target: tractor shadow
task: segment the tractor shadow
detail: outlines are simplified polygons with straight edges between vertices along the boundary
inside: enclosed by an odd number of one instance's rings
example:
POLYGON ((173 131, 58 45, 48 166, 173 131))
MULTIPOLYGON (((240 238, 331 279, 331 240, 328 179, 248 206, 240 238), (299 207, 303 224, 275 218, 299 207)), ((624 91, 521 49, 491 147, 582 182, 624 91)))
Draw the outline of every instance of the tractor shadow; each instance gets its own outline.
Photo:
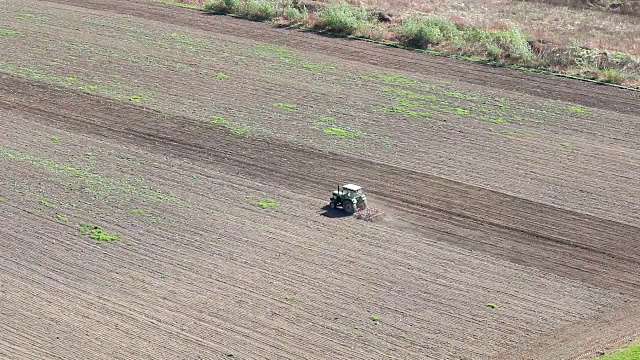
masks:
POLYGON ((326 205, 321 208, 322 212, 321 215, 328 218, 346 218, 351 216, 343 211, 342 209, 333 209, 328 205, 326 205))

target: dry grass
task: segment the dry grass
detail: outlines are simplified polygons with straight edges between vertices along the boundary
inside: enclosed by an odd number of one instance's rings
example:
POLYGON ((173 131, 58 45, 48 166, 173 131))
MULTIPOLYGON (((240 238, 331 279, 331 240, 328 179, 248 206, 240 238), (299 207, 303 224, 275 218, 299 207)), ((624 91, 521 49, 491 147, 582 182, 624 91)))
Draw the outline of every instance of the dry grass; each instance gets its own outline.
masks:
POLYGON ((523 0, 527 1, 550 4, 557 6, 564 6, 579 9, 584 9, 597 10, 636 16, 640 16, 640 0, 523 0))
MULTIPOLYGON (((426 16, 438 16, 452 20, 455 24, 490 31, 504 31, 516 29, 533 40, 530 44, 539 61, 534 65, 541 65, 554 70, 595 77, 620 83, 631 84, 640 81, 640 70, 636 62, 620 64, 610 52, 619 52, 636 57, 640 56, 640 15, 640 0, 625 1, 624 5, 614 9, 608 9, 609 0, 473 0, 463 1, 427 0, 416 1, 408 0, 346 0, 353 6, 362 6, 391 15, 392 22, 371 24, 349 32, 364 36, 388 40, 397 40, 397 33, 392 27, 400 23, 412 14, 420 14, 426 16), (587 54, 582 48, 607 51, 603 52, 593 51, 587 54)), ((341 0, 297 0, 309 10, 309 16, 304 23, 319 26, 316 13, 330 3, 335 3, 341 0)), ((431 44, 430 48, 488 57, 486 51, 473 46, 457 47, 445 41, 440 44, 431 44)), ((185 3, 202 5, 211 0, 176 0, 185 3)))
MULTIPOLYGON (((487 29, 498 28, 517 28, 533 37, 561 44, 568 44, 573 40, 584 46, 623 52, 632 55, 640 56, 640 17, 627 15, 612 11, 601 11, 596 8, 586 9, 555 5, 549 3, 582 3, 584 0, 551 0, 529 1, 501 0, 476 0, 462 1, 424 0, 417 2, 406 0, 398 0, 391 3, 379 0, 368 0, 366 4, 389 12, 399 14, 416 11, 443 16, 463 22, 469 25, 487 29)), ((640 15, 640 10, 634 14, 640 15)))

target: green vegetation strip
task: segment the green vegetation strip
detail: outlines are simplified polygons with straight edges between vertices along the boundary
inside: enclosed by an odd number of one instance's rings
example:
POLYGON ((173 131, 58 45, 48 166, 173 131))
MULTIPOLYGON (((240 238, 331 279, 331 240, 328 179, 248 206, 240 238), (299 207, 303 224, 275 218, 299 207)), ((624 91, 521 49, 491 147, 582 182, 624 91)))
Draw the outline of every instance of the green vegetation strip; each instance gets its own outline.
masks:
MULTIPOLYGON (((228 15, 256 21, 266 21, 277 22, 282 26, 301 27, 308 31, 335 36, 352 38, 405 49, 420 51, 434 55, 450 57, 500 67, 507 67, 517 70, 548 74, 603 84, 610 84, 624 89, 640 91, 640 87, 621 86, 624 79, 640 80, 636 70, 640 65, 640 60, 627 54, 583 48, 579 46, 569 46, 559 49, 563 56, 547 55, 544 51, 536 54, 529 41, 532 40, 517 29, 501 30, 486 30, 456 23, 449 19, 437 16, 411 15, 394 25, 384 25, 380 23, 375 12, 370 11, 362 6, 353 6, 344 1, 331 3, 311 16, 302 2, 294 0, 211 0, 204 6, 195 8, 211 13, 228 15), (386 28, 393 36, 394 40, 384 41, 379 37, 368 35, 381 26, 386 28), (551 71, 553 67, 567 68, 564 72, 551 71)), ((182 6, 169 0, 161 3, 182 6)))
POLYGON ((274 56, 286 64, 296 66, 302 69, 313 71, 333 71, 337 69, 335 66, 317 64, 313 63, 306 59, 305 59, 298 55, 294 54, 284 47, 272 44, 258 43, 256 49, 258 53, 270 56, 274 56))
MULTIPOLYGON (((92 83, 87 80, 80 79, 74 76, 68 76, 64 77, 38 69, 4 62, 0 60, 0 71, 9 74, 33 80, 46 82, 52 84, 74 89, 87 93, 103 95, 113 99, 122 100, 127 99, 132 102, 137 103, 144 101, 151 101, 150 97, 146 96, 141 92, 132 96, 127 96, 123 94, 130 90, 130 86, 114 81, 98 84, 92 83)), ((51 140, 56 142, 55 138, 51 140)))
POLYGON ((6 28, 4 28, 0 27, 0 36, 16 36, 20 35, 20 33, 16 31, 6 28))
POLYGON ((636 360, 640 359, 640 344, 632 344, 634 345, 629 345, 618 350, 610 354, 603 355, 597 358, 597 360, 636 360))
MULTIPOLYGON (((14 151, 6 148, 0 147, 0 158, 21 162, 25 162, 42 168, 56 175, 64 175, 84 182, 87 186, 84 191, 100 198, 106 198, 111 197, 122 198, 130 195, 161 202, 168 201, 176 201, 175 196, 152 188, 142 179, 126 178, 116 178, 108 177, 88 169, 78 167, 48 159, 44 159, 30 153, 14 151)), ((42 199, 45 206, 49 203, 46 199, 42 199)))

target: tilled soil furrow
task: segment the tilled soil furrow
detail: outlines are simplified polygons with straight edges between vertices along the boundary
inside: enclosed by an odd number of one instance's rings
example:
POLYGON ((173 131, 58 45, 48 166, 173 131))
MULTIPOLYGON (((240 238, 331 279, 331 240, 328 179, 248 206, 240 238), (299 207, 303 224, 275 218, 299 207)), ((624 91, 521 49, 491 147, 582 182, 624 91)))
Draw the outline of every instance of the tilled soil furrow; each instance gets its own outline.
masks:
MULTIPOLYGON (((244 327, 244 331, 239 332, 235 331, 238 335, 248 336, 258 343, 267 345, 267 347, 262 346, 255 349, 254 355, 259 357, 259 355, 271 350, 268 346, 269 342, 266 337, 260 338, 255 336, 251 336, 251 333, 247 333, 251 328, 251 323, 249 323, 244 327)), ((173 303, 163 308, 156 308, 154 312, 149 314, 150 317, 157 316, 153 314, 161 314, 164 308, 174 308, 179 304, 173 303)), ((68 266, 73 264, 69 262, 65 263, 52 263, 50 260, 49 265, 55 268, 63 269, 68 266)), ((30 234, 32 235, 36 235, 36 239, 37 238, 49 236, 51 235, 46 233, 42 233, 38 230, 36 230, 30 234)), ((228 322, 229 324, 238 323, 237 319, 225 318, 222 319, 227 321, 217 324, 220 326, 228 322)), ((93 276, 100 277, 100 270, 98 267, 94 273, 90 268, 86 268, 85 272, 89 273, 93 273, 93 276)), ((220 333, 219 336, 225 335, 229 335, 235 332, 231 328, 227 328, 224 332, 220 333)), ((136 268, 140 271, 142 269, 133 262, 129 264, 129 268, 136 268)), ((42 217, 36 215, 27 210, 28 216, 40 218, 42 217)), ((289 358, 288 353, 282 353, 278 356, 289 358)), ((39 261, 36 259, 32 266, 38 266, 39 261)), ((151 307, 151 305, 147 303, 148 304, 139 304, 143 307, 151 307)), ((15 237, 15 240, 18 241, 25 240, 24 238, 15 237)), ((131 306, 136 300, 130 300, 133 302, 129 302, 127 306, 131 306)), ((302 356, 305 352, 299 352, 297 356, 302 356)), ((127 265, 121 261, 120 261, 117 262, 122 265, 127 265)), ((212 322, 213 318, 208 319, 208 323, 212 322)), ((344 353, 344 351, 348 351, 348 349, 342 349, 344 353)), ((23 265, 28 265, 24 262, 22 262, 23 265)), ((249 317, 245 317, 248 321, 249 321, 249 317)), ((115 257, 112 260, 117 261, 115 257)), ((178 263, 183 263, 183 261, 179 261, 178 263)), ((188 270, 189 266, 184 268, 188 270)), ((229 285, 233 287, 233 283, 229 285)), ((17 223, 15 221, 10 223, 17 223)), ((5 219, 9 222, 9 219, 5 219)), ((189 259, 186 256, 185 259, 189 259)), ((24 270, 28 270, 28 267, 24 270)))
MULTIPOLYGON (((598 259, 603 277, 597 279, 614 285, 619 279, 604 269, 630 269, 629 264, 637 264, 640 257, 626 246, 626 238, 640 238, 639 228, 543 205, 517 198, 381 163, 371 163, 358 159, 372 189, 387 189, 383 192, 370 191, 377 197, 396 203, 396 210, 413 212, 417 215, 430 214, 438 219, 453 221, 465 227, 480 228, 487 233, 487 226, 498 230, 489 233, 515 243, 530 244, 534 240, 551 251, 557 251, 556 247, 581 250, 585 259, 598 259), (613 262, 601 257, 602 253, 617 260, 613 262)), ((114 103, 104 100, 91 103, 92 111, 103 111, 104 117, 89 118, 63 115, 56 112, 32 108, 29 112, 46 114, 45 121, 62 122, 74 126, 68 129, 104 136, 110 133, 139 146, 145 141, 151 150, 181 156, 189 155, 192 159, 214 164, 227 163, 241 168, 244 176, 250 175, 255 178, 269 179, 275 183, 286 183, 296 178, 306 188, 317 190, 319 185, 334 187, 325 179, 338 178, 347 169, 339 165, 347 156, 322 153, 264 141, 236 140, 225 136, 224 131, 210 129, 186 119, 177 118, 162 129, 149 122, 149 112, 132 106, 127 106, 130 119, 118 126, 105 115, 118 109, 114 103), (88 122, 92 124, 88 129, 83 126, 88 122), (281 163, 273 159, 287 159, 281 163), (139 114, 137 119, 133 119, 134 114, 139 114), (190 125, 183 128, 182 123, 190 125)), ((451 238, 456 244, 474 249, 489 250, 485 244, 465 241, 461 238, 451 238)), ((545 261, 539 262, 527 263, 567 276, 564 268, 549 267, 545 261)), ((69 106, 89 107, 92 96, 83 96, 85 103, 73 103, 71 98, 66 100, 69 106)), ((594 281, 585 278, 584 274, 568 269, 570 273, 584 281, 594 281)), ((363 176, 354 173, 354 181, 366 180, 363 176)), ((501 254, 493 250, 492 254, 510 257, 510 254, 501 254)), ((535 248, 528 247, 524 251, 539 251, 535 248)), ((540 254, 531 253, 537 259, 543 258, 540 254)), ((10 108, 18 105, 4 103, 10 108)), ((420 228, 426 226, 417 222, 420 228)))
MULTIPOLYGON (((418 276, 424 279, 432 278, 433 284, 423 291, 410 297, 408 294, 401 296, 413 299, 411 303, 402 302, 416 307, 413 311, 407 310, 405 306, 395 306, 390 302, 398 300, 389 293, 389 299, 390 303, 378 310, 384 313, 385 322, 390 322, 390 328, 383 328, 367 336, 385 334, 385 341, 375 341, 377 347, 383 344, 394 344, 398 346, 407 342, 412 346, 403 353, 418 358, 426 353, 420 349, 431 348, 432 342, 441 342, 442 337, 451 338, 445 342, 450 346, 467 348, 467 354, 476 354, 479 358, 488 351, 470 345, 468 340, 456 339, 461 331, 437 329, 437 323, 448 322, 461 329, 466 323, 481 328, 484 324, 472 315, 462 315, 468 311, 456 310, 464 304, 456 305, 463 298, 471 298, 476 297, 480 294, 494 291, 483 286, 479 286, 473 290, 466 290, 461 283, 472 283, 478 276, 470 275, 479 270, 469 269, 472 273, 464 277, 452 277, 444 273, 439 276, 432 276, 427 272, 420 275, 404 275, 396 274, 393 281, 387 276, 380 278, 383 274, 375 265, 363 266, 358 264, 379 263, 383 261, 395 263, 401 268, 407 266, 405 258, 393 255, 385 256, 378 252, 382 250, 393 254, 393 245, 386 248, 370 244, 368 249, 356 248, 351 253, 345 252, 343 258, 356 260, 351 264, 347 263, 343 265, 368 271, 374 278, 360 275, 356 272, 342 271, 340 267, 333 266, 325 262, 318 261, 316 268, 312 267, 315 261, 308 262, 307 273, 316 275, 300 279, 292 276, 287 273, 295 274, 300 264, 305 262, 304 257, 300 257, 293 261, 289 262, 290 266, 285 266, 282 262, 270 261, 274 256, 272 249, 281 249, 286 252, 291 245, 295 245, 294 239, 289 240, 284 246, 278 246, 278 242, 273 241, 278 239, 277 231, 271 241, 269 236, 262 239, 265 244, 272 244, 272 247, 261 246, 259 241, 247 241, 242 238, 248 235, 240 233, 227 239, 232 249, 239 244, 246 244, 247 248, 253 249, 250 262, 238 261, 232 273, 261 280, 266 286, 273 282, 288 282, 295 284, 304 281, 316 291, 302 291, 310 295, 317 293, 316 300, 312 302, 306 301, 303 297, 302 304, 307 308, 305 319, 287 317, 290 322, 310 324, 303 326, 305 334, 323 334, 330 339, 336 339, 336 332, 341 332, 345 342, 350 337, 354 324, 358 324, 358 316, 352 315, 355 306, 367 309, 377 308, 380 297, 375 291, 360 291, 360 295, 355 296, 350 289, 361 288, 363 283, 369 283, 367 289, 401 289, 394 281, 418 276), (322 316, 338 298, 345 302, 344 306, 334 307, 340 312, 338 324, 331 326, 321 325, 315 319, 322 316), (409 334, 431 334, 428 341, 420 335, 421 340, 413 340, 409 341, 401 340, 391 341, 390 338, 396 337, 405 332, 409 334), (432 309, 426 310, 422 308, 422 299, 430 299, 432 309), (424 319, 430 319, 429 324, 423 324, 424 319), (280 271, 273 271, 274 267, 281 267, 280 271), (325 298, 320 294, 333 294, 325 298), (452 290, 457 292, 447 295, 452 290), (333 268, 333 276, 325 276, 332 273, 333 268), (446 311, 436 309, 451 309, 446 311), (323 279, 324 283, 318 280, 323 279), (336 284, 345 284, 340 286, 336 284)), ((193 290, 198 289, 202 291, 211 286, 205 277, 199 277, 198 273, 205 273, 206 268, 194 273, 191 269, 197 264, 212 261, 207 259, 208 252, 199 253, 200 243, 207 238, 206 232, 197 230, 207 228, 206 222, 200 223, 194 219, 190 222, 172 211, 168 217, 181 224, 188 224, 188 229, 197 229, 184 231, 179 237, 189 241, 166 246, 161 245, 148 247, 143 244, 138 245, 143 253, 152 261, 161 261, 163 254, 172 253, 176 262, 183 270, 179 272, 168 269, 177 279, 185 279, 181 286, 190 286, 193 290), (194 244, 193 248, 188 244, 194 244)), ((269 304, 277 304, 270 300, 268 295, 258 296, 267 292, 266 288, 252 290, 257 282, 243 282, 242 277, 230 276, 214 268, 208 271, 209 276, 227 278, 224 281, 230 290, 241 284, 247 290, 245 298, 260 299, 261 307, 269 308, 269 304)), ((498 339, 502 331, 509 329, 513 335, 525 336, 528 320, 533 324, 540 318, 532 317, 515 316, 525 321, 517 321, 509 320, 510 316, 503 315, 500 320, 493 325, 493 330, 484 329, 485 335, 493 332, 498 339)), ((214 208, 193 208, 194 213, 202 213, 205 218, 216 213, 216 207, 231 209, 231 214, 219 220, 229 223, 233 223, 240 220, 236 226, 250 230, 249 220, 242 220, 242 209, 235 210, 229 199, 223 199, 214 208)), ((154 274, 152 265, 146 266, 139 261, 129 262, 119 258, 115 256, 109 256, 110 260, 128 268, 135 266, 139 271, 143 269, 154 274)), ((147 233, 148 239, 154 242, 161 242, 161 238, 169 240, 176 235, 168 228, 154 236, 156 231, 147 233)), ((256 308, 250 310, 245 308, 234 310, 238 317, 230 318, 236 323, 241 323, 240 319, 249 319, 256 308)), ((150 166, 158 169, 153 171, 153 178, 164 176, 166 164, 154 163, 150 166)), ((214 302, 207 313, 214 317, 218 314, 224 314, 225 308, 216 306, 214 302)), ((435 348, 426 355, 437 359, 448 356, 435 348)), ((194 195, 202 200, 215 195, 207 195, 206 191, 197 190, 194 195)), ((322 255, 328 251, 320 249, 312 255, 318 260, 322 258, 329 259, 326 255, 322 255)), ((519 310, 525 313, 536 313, 528 304, 519 310)), ((177 315, 173 312, 161 312, 163 317, 173 318, 177 315)), ((417 261, 414 266, 425 267, 429 266, 429 262, 417 261)), ((181 182, 175 182, 173 187, 186 188, 185 180, 181 182)), ((201 317, 189 311, 180 316, 182 322, 186 320, 186 313, 196 317, 201 317)), ((239 187, 235 190, 241 193, 243 180, 239 179, 235 180, 239 187)), ((332 354, 334 350, 327 352, 326 347, 339 348, 324 342, 323 351, 332 354)), ((359 349, 370 352, 376 349, 369 346, 359 349)), ((196 292, 186 291, 183 296, 196 295, 196 292)), ((420 272, 419 268, 407 267, 412 271, 420 272)), ((144 299, 152 299, 156 296, 148 294, 144 299)), ((349 229, 350 225, 343 223, 344 230, 349 229)), ((355 352, 351 358, 358 358, 359 353, 355 352)), ((181 306, 177 298, 174 307, 181 306)), ((241 256, 241 252, 232 251, 237 256, 241 256)), ((191 164, 184 164, 192 168, 197 165, 191 164)), ((155 313, 159 312, 162 307, 157 307, 155 313)), ((285 228, 275 223, 276 228, 285 228)), ((441 265, 445 267, 451 267, 455 262, 450 265, 441 265)), ((245 187, 250 188, 255 185, 249 184, 245 187)), ((201 171, 206 175, 205 166, 201 171)), ((420 239, 416 239, 412 242, 419 243, 420 239)), ((265 228, 264 232, 270 232, 269 228, 265 228)), ((432 258, 430 266, 435 266, 432 258)), ((73 262, 68 262, 66 266, 71 266, 73 262)), ((286 221, 284 213, 281 220, 286 221)), ((366 318, 367 313, 359 315, 366 318)), ((186 171, 174 169, 181 173, 186 171)), ((219 246, 227 246, 224 242, 219 246)), ((491 349, 499 345, 493 344, 491 349)), ((247 344, 246 348, 254 348, 247 344)), ((342 356, 336 352, 336 357, 342 356)), ((37 230, 37 234, 44 234, 37 230)), ((120 291, 130 292, 126 289, 120 291)), ((362 235, 367 235, 363 230, 362 235)), ((422 287, 417 285, 417 290, 422 287)), ((127 297, 133 296, 132 292, 127 297)), ((136 301, 132 299, 128 303, 136 301)), ((342 351, 343 357, 346 352, 342 351)), ((205 201, 205 203, 216 203, 205 201)), ((141 302, 139 306, 145 303, 141 302)))
MULTIPOLYGON (((179 264, 185 264, 180 266, 185 270, 184 276, 185 275, 193 279, 194 275, 187 270, 192 267, 188 265, 189 254, 185 253, 184 254, 176 253, 173 250, 174 256, 179 257, 184 256, 184 260, 176 262, 179 264)), ((248 333, 242 332, 238 333, 237 331, 235 332, 239 335, 243 334, 248 337, 253 339, 259 343, 269 344, 269 342, 264 339, 260 340, 254 336, 248 333)), ((335 355, 341 354, 346 355, 350 353, 350 350, 347 348, 341 348, 338 346, 336 350, 339 352, 335 355)), ((263 347, 261 348, 256 348, 255 351, 256 356, 263 353, 269 349, 263 347)), ((227 318, 225 322, 232 323, 238 323, 239 319, 235 318, 227 318)), ((237 286, 237 283, 234 284, 230 281, 224 282, 231 287, 237 286)), ((160 308, 156 308, 154 313, 162 313, 162 310, 164 307, 160 308)), ((243 329, 251 329, 251 323, 247 323, 243 329)), ((59 265, 51 264, 55 267, 63 268, 63 264, 59 263, 59 265)), ((168 308, 174 308, 179 304, 175 303, 171 306, 165 306, 168 308)), ((45 236, 46 234, 41 233, 37 230, 34 234, 45 236)), ((240 319, 246 319, 249 320, 251 316, 244 316, 240 319)), ((353 354, 353 356, 348 356, 351 358, 358 358, 357 354, 353 354)), ((238 274, 246 274, 246 271, 238 271, 238 274)), ((194 285, 198 283, 205 283, 196 279, 194 285)), ((252 284, 247 284, 246 290, 250 290, 250 285, 252 284)), ((314 332, 308 332, 308 336, 313 336, 314 332)), ((99 271, 94 272, 95 276, 99 276, 99 271)), ((117 261, 121 265, 126 265, 121 261, 117 261)), ((208 319, 207 322, 210 323, 214 320, 212 319, 208 319)), ((226 330, 230 333, 233 331, 230 328, 226 330)), ((251 291, 255 295, 259 295, 257 292, 251 291)), ((196 236, 196 238, 205 238, 202 236, 196 236)), ((224 276, 224 274, 220 272, 219 276, 224 276)), ((150 307, 152 306, 146 303, 146 307, 150 307)), ((137 266, 138 270, 141 270, 140 266, 137 266)), ((251 268, 247 267, 247 270, 251 271, 251 268)), ((298 353, 299 357, 304 353, 298 353)), ((71 263, 68 263, 67 266, 71 266, 71 263)), ((116 257, 112 259, 116 262, 116 257)), ((209 276, 211 276, 212 272, 209 272, 209 276)), ((265 276, 269 273, 264 272, 265 276)), ((182 235, 191 235, 187 233, 182 235)), ((84 271, 90 271, 88 268, 84 271)), ((312 348, 308 348, 306 350, 308 351, 312 348)), ((281 357, 286 355, 280 354, 281 357)), ((248 347, 245 351, 249 351, 248 347)), ((133 302, 136 300, 129 300, 133 302)), ((129 306, 131 306, 131 302, 130 301, 129 306)), ((203 278, 202 280, 207 280, 203 278)), ((241 240, 240 238, 237 240, 241 240)), ((136 264, 129 264, 132 265, 136 264)))
MULTIPOLYGON (((537 190, 539 196, 550 196, 554 205, 563 205, 567 195, 571 196, 571 202, 575 202, 578 197, 580 206, 588 206, 589 202, 597 203, 593 207, 595 215, 608 217, 615 200, 624 201, 621 196, 611 199, 600 194, 600 189, 605 187, 616 193, 633 191, 636 187, 626 187, 624 183, 618 184, 607 179, 614 178, 621 179, 618 175, 621 170, 616 171, 607 169, 607 154, 587 154, 592 156, 584 156, 579 160, 575 158, 563 162, 579 175, 568 179, 564 171, 560 171, 554 159, 558 152, 550 152, 547 156, 545 151, 538 151, 537 161, 532 166, 531 159, 527 153, 519 154, 512 152, 508 154, 512 159, 511 164, 507 165, 504 159, 506 153, 502 152, 494 154, 487 152, 487 143, 489 139, 480 137, 477 145, 472 142, 458 139, 459 143, 458 147, 464 147, 469 154, 484 154, 476 159, 470 157, 464 161, 458 156, 447 155, 458 148, 454 145, 440 149, 434 146, 427 147, 423 150, 415 150, 412 155, 419 156, 423 155, 438 159, 437 162, 444 164, 451 164, 446 175, 451 176, 451 171, 455 172, 456 164, 460 167, 480 168, 483 174, 504 171, 505 165, 509 167, 509 174, 504 176, 515 175, 522 171, 527 172, 526 178, 516 180, 519 184, 513 188, 514 195, 521 195, 520 189, 528 187, 526 179, 537 182, 538 186, 543 186, 546 190, 537 190), (567 192, 566 187, 581 187, 580 191, 584 194, 583 199, 567 192), (600 159, 598 166, 588 166, 588 158, 600 159), (476 164, 485 164, 481 168, 476 164), (592 173, 600 176, 590 176, 592 173), (598 180, 601 175, 604 180, 598 180)), ((185 77, 186 81, 178 78, 174 84, 189 82, 194 83, 193 88, 196 92, 203 88, 197 86, 202 82, 196 77, 185 77)), ((633 158, 626 158, 625 163, 620 164, 622 169, 632 167, 633 158)), ((272 95, 273 91, 263 89, 269 89, 273 87, 259 85, 254 88, 272 95)), ((625 203, 619 202, 618 209, 633 207, 634 203, 630 201, 625 203)), ((164 78, 167 76, 157 75, 144 71, 144 75, 153 79, 164 78)), ((632 214, 624 221, 637 223, 640 219, 632 214)), ((627 126, 612 132, 628 131, 631 127, 627 126)), ((242 117, 249 116, 252 109, 242 112, 242 117)), ((224 91, 234 95, 235 86, 224 91)), ((206 104, 208 100, 204 97, 199 97, 200 103, 206 104)), ((404 162, 408 157, 396 157, 398 162, 404 162)), ((621 125, 617 123, 609 126, 613 129, 621 125)), ((274 85, 272 81, 265 81, 266 85, 274 85)), ((534 140, 526 140, 520 140, 534 144, 534 140)), ((416 142, 415 147, 420 148, 420 142, 416 142)), ((195 123, 203 119, 191 119, 195 123)), ((206 118, 203 114, 197 113, 199 117, 206 118)), ((412 167, 421 166, 414 162, 412 167)), ((615 155, 619 159, 623 159, 619 155, 615 155)), ((412 147, 406 147, 405 152, 412 147)), ((377 158, 380 154, 371 156, 377 158)), ((202 127, 197 129, 202 132, 202 127)), ((469 179, 470 182, 477 179, 469 179)), ((602 123, 600 127, 606 126, 602 123)), ((633 179, 629 178, 628 183, 633 179)))
MULTIPOLYGON (((345 355, 349 353, 349 349, 342 349, 335 355, 341 354, 345 355)), ((265 349, 261 349, 257 348, 259 349, 256 349, 256 357, 259 354, 263 353, 265 349)), ((230 322, 233 323, 237 323, 239 319, 233 319, 229 318, 231 319, 226 319, 230 322)), ((160 313, 162 312, 161 308, 157 308, 159 309, 156 309, 155 313, 160 313)), ((250 323, 247 323, 246 328, 247 329, 251 326, 250 323)), ((168 306, 165 308, 175 308, 175 306, 168 306)), ((249 320, 249 317, 243 316, 242 318, 249 320)), ((212 319, 209 319, 208 322, 210 323, 212 319)), ((241 271, 237 273, 243 273, 243 271, 241 271)), ((147 308, 151 305, 147 304, 147 308)), ((230 284, 228 285, 232 286, 234 285, 230 284)), ((131 306, 131 303, 129 303, 129 306, 131 306)), ((246 352, 249 349, 245 349, 246 352)), ((282 353, 281 356, 285 356, 282 353)), ((185 258, 189 258, 187 257, 185 256, 185 258)), ((181 263, 183 262, 179 262, 177 263, 181 263)), ((310 335, 312 334, 314 333, 310 333, 310 335)), ((261 342, 264 342, 264 338, 263 341, 261 342)), ((193 274, 190 275, 193 276, 193 274)), ((178 255, 180 254, 175 254, 178 255)), ((246 334, 249 335, 251 334, 246 334)))
POLYGON ((51 359, 63 359, 62 357, 40 350, 40 354, 31 350, 35 347, 28 348, 17 344, 21 342, 22 334, 14 331, 4 324, 0 323, 0 330, 3 334, 3 338, 0 341, 0 355, 4 359, 10 360, 15 359, 24 359, 26 355, 28 358, 51 359))
MULTIPOLYGON (((130 336, 135 336, 134 323, 139 327, 150 327, 160 331, 167 337, 179 337, 171 342, 177 340, 215 351, 219 354, 225 352, 218 345, 189 333, 178 329, 168 324, 164 324, 161 318, 162 313, 151 309, 141 312, 142 307, 136 312, 130 310, 131 303, 122 298, 104 298, 100 295, 90 294, 70 284, 56 280, 39 278, 38 289, 37 293, 31 294, 27 297, 36 296, 43 300, 50 299, 55 293, 60 293, 60 299, 74 299, 77 305, 71 307, 69 302, 65 302, 70 308, 68 313, 83 317, 89 320, 104 324, 111 323, 110 319, 123 319, 114 324, 111 328, 115 343, 127 336, 126 331, 130 332, 130 336), (88 310, 92 308, 110 309, 100 314, 96 311, 88 310), (90 307, 77 308, 86 303, 93 305, 90 307)), ((23 261, 13 266, 21 266, 20 272, 14 274, 16 278, 23 278, 24 272, 29 271, 33 274, 40 273, 38 263, 28 264, 23 261)), ((228 332, 223 328, 219 329, 211 328, 219 331, 219 336, 224 336, 228 332)), ((37 329, 34 329, 34 338, 38 340, 37 329)), ((168 343, 164 351, 172 351, 168 343)), ((8 275, 14 272, 9 270, 8 275)), ((145 355, 140 352, 140 356, 145 355)))

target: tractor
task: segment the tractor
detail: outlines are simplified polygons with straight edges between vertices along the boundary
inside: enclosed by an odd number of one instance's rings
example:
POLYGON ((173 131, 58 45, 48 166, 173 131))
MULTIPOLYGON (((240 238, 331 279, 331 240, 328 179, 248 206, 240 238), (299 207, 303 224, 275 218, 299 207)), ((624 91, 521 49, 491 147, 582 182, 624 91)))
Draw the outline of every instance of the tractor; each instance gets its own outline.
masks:
POLYGON ((332 210, 341 207, 346 214, 353 215, 358 210, 362 210, 366 208, 367 205, 366 200, 366 196, 362 190, 362 187, 354 184, 345 184, 341 189, 339 185, 337 191, 333 191, 329 206, 332 210))

